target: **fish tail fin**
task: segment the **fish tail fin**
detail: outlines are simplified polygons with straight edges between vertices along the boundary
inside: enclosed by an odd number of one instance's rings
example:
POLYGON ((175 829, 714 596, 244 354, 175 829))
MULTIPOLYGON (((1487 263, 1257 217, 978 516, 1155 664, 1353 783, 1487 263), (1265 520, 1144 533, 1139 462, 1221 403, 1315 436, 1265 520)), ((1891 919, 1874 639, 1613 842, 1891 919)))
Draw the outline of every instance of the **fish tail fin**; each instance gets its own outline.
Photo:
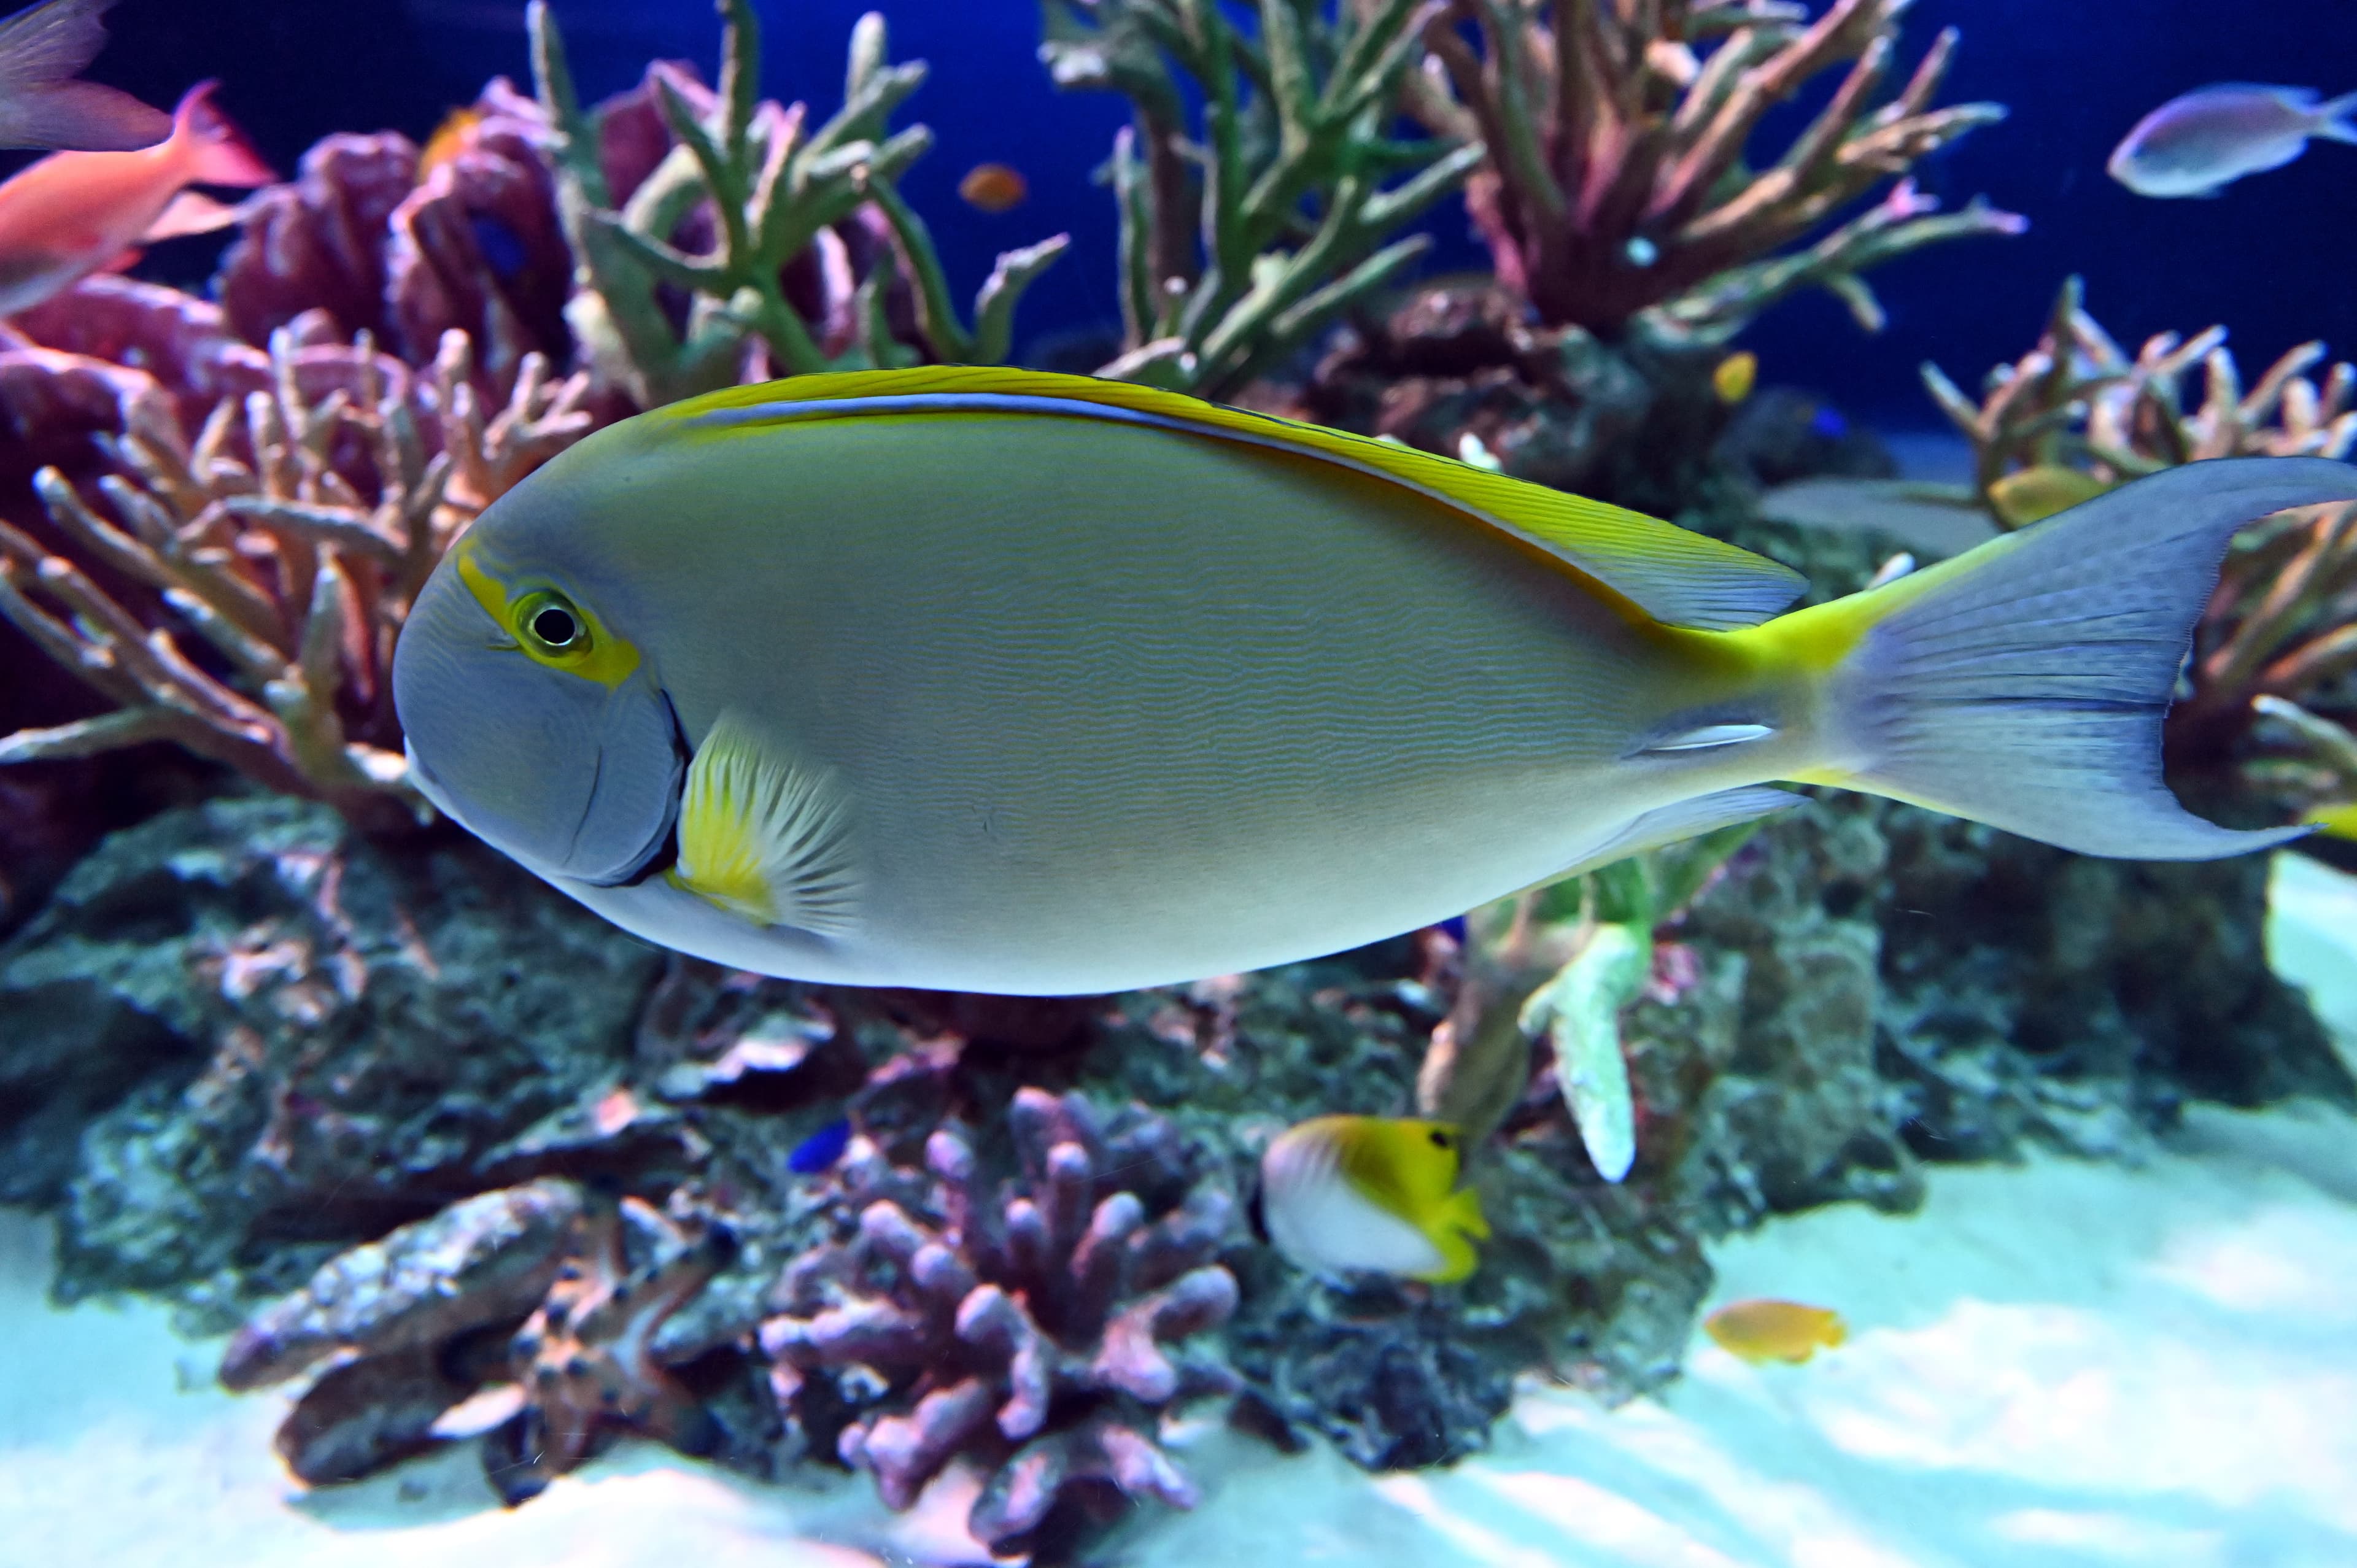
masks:
POLYGON ((242 134, 210 101, 218 83, 208 80, 188 90, 174 113, 173 139, 187 150, 189 183, 249 188, 271 184, 277 177, 242 134))
POLYGON ((1490 1237, 1491 1230, 1482 1210, 1478 1189, 1467 1186, 1451 1192, 1439 1207, 1428 1229, 1428 1238, 1445 1260, 1443 1268, 1425 1277, 1435 1283, 1451 1283, 1471 1275, 1480 1260, 1472 1240, 1490 1237))
POLYGON ((1792 776, 1799 781, 1857 789, 1970 819, 2083 854, 2140 859, 2210 859, 2273 846, 2309 830, 2230 831, 2189 813, 2168 790, 2161 773, 2161 730, 2195 624, 2209 601, 2231 536, 2247 521, 2291 507, 2357 500, 2357 467, 2317 457, 2199 461, 2145 478, 1879 588, 1789 615, 1749 633, 1774 643, 1779 657, 1817 681, 1815 729, 1825 762, 1792 776))
POLYGON ((2319 106, 2317 112, 2317 125, 2313 134, 2319 138, 2346 143, 2357 143, 2357 91, 2333 98, 2319 106))

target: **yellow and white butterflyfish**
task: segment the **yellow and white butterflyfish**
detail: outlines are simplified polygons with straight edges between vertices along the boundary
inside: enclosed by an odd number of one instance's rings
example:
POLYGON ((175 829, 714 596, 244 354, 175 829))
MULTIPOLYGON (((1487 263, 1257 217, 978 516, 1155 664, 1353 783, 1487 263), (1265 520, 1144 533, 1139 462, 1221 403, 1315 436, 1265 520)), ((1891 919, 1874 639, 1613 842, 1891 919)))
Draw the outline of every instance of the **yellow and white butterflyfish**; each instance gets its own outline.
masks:
POLYGON ((2180 656, 2234 528, 2277 509, 2357 498, 2357 468, 2319 458, 2222 459, 2173 468, 1866 593, 1784 615, 1803 582, 1781 565, 1668 523, 1411 449, 1129 384, 1013 370, 938 367, 801 377, 689 400, 606 428, 567 450, 487 509, 420 593, 394 658, 393 692, 417 785, 458 822, 603 915, 650 940, 742 969, 824 982, 1043 994, 1109 992, 1297 961, 1422 927, 1522 888, 1792 803, 1779 779, 1865 789, 2098 855, 2191 859, 2263 848, 2289 833, 2229 832, 2186 812, 2160 781, 2159 735, 2180 656))
POLYGON ((1330 1114, 1297 1123, 1275 1138, 1262 1156, 1256 1217, 1268 1240, 1299 1268, 1326 1276, 1376 1272, 1444 1283, 1472 1273, 1479 1258, 1472 1242, 1490 1234, 1475 1189, 1458 1187, 1459 1144, 1457 1128, 1437 1121, 1330 1114))

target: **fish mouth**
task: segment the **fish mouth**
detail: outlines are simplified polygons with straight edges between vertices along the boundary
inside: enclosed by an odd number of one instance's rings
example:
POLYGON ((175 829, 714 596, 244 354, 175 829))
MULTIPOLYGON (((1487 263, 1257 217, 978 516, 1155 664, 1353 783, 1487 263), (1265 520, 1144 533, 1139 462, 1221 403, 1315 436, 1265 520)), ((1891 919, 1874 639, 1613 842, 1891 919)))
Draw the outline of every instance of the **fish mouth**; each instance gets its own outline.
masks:
MULTIPOLYGON (((630 887, 640 886, 675 865, 678 854, 676 825, 684 795, 687 768, 693 755, 674 704, 666 692, 658 689, 656 694, 662 706, 672 754, 673 781, 661 822, 634 861, 618 874, 594 878, 579 878, 587 886, 602 887, 630 887)), ((594 778, 573 836, 576 844, 587 830, 597 800, 597 781, 594 778)), ((604 756, 601 748, 598 758, 598 778, 604 775, 604 756)))

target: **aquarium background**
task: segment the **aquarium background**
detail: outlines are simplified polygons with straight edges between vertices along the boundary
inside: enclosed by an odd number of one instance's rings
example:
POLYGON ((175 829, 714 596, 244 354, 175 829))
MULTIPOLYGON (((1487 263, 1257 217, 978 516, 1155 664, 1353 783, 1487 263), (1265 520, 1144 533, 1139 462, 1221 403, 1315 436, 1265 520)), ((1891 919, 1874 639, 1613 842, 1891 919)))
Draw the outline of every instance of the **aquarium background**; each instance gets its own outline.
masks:
MULTIPOLYGON (((1494 278, 1460 199, 1436 208, 1420 266, 1266 366, 1248 357, 1275 328, 1238 306, 1239 358, 1121 365, 1113 198, 1096 177, 1129 105, 1050 86, 1030 0, 883 0, 891 60, 931 67, 890 124, 930 127, 898 234, 845 166, 814 179, 837 214, 800 254, 748 269, 824 349, 714 323, 713 234, 704 184, 674 209, 621 195, 678 149, 656 89, 716 80, 724 30, 705 0, 553 0, 599 160, 562 160, 532 92, 521 3, 119 3, 93 76, 167 106, 201 76, 280 173, 226 234, 169 241, 11 316, 0 352, 0 1559, 144 1563, 168 1531, 194 1568, 826 1560, 878 1568, 1345 1561, 1372 1568, 1872 1563, 1878 1568, 2348 1568, 2357 1538, 2357 504, 2211 521, 2239 536, 2180 664, 2142 654, 2176 792, 2218 822, 2329 829, 2285 852, 2179 864, 2098 857, 1844 789, 1342 952, 1111 995, 1031 997, 828 985, 726 969, 598 918, 425 802, 385 672, 441 554, 576 439, 673 399, 799 369, 1007 359, 1204 391, 1652 513, 1787 564, 1814 601, 1867 591, 2160 469, 2158 494, 2230 482, 2200 455, 2344 456, 2357 441, 2349 252, 2357 148, 2325 143, 2207 201, 2139 199, 2102 173, 2122 132, 2161 101, 2216 80, 2357 86, 2357 5, 1915 4, 1877 102, 1952 26, 1963 45, 1933 105, 2011 111, 1910 168, 1952 214, 1981 198, 2030 228, 1932 244, 1870 267, 1887 331, 1810 291, 1755 313, 1757 244, 1627 334, 1547 324, 1494 278), (1330 1266, 1269 1226, 1271 1152, 1346 1134, 1422 1176, 1443 1268, 1330 1266), (2117 344, 2229 327, 2247 408, 2209 400, 2226 361, 2202 353, 2019 377, 2028 420, 1967 442, 1990 369, 2033 358, 2069 275, 2117 344), (904 275, 938 253, 957 320, 1002 253, 1063 231, 1074 243, 1023 295, 1011 348, 963 352, 904 275), (985 164, 1018 170, 1028 199, 994 214, 959 190, 985 164), (600 254, 604 180, 646 248, 600 254), (1945 418, 1917 369, 1931 360, 1958 385, 1945 418)), ((859 4, 757 0, 762 98, 834 113, 859 4)), ((1401 683, 1481 680, 1453 624, 1401 683)), ((1826 101, 1838 64, 1760 127, 1764 162, 1826 101)), ((2062 522, 2127 557, 2141 512, 2104 505, 2062 522)), ((1230 736, 1187 715, 1135 755, 1193 757, 1230 736)), ((2074 616, 2026 611, 1997 635, 2075 633, 2074 616)), ((2357 497, 2357 469, 2324 462, 2303 483, 2357 497)), ((1360 728, 1382 745, 1419 720, 1407 703, 1360 728)), ((1146 821, 1139 852, 1187 856, 1188 840, 1146 821)), ((2050 603, 2044 578, 2015 576, 2007 607, 2050 603)), ((2046 644, 2026 680, 2080 674, 2046 644)), ((2066 597, 2109 625, 2104 580, 2066 597)))
MULTIPOLYGON (((2092 309, 2123 343, 2223 323, 2246 365, 2317 337, 2341 353, 2357 346, 2357 299, 2341 262, 2357 244, 2357 148, 2319 144, 2292 166, 2237 183, 2214 200, 2147 200, 2105 177, 2104 158, 2141 115, 2184 91, 2221 81, 2313 86, 2328 96, 2357 86, 2357 6, 2343 0, 1920 0, 1909 16, 1902 60, 1950 25, 1964 34, 1943 102, 2001 102, 2009 117, 1916 167, 1921 185, 1953 208, 1977 193, 2031 221, 2026 236, 1931 248, 1874 273, 1891 323, 1878 338, 1860 333, 1831 298, 1811 292, 1767 314, 1741 335, 1769 380, 1807 386, 1894 431, 1939 425, 1916 374, 1927 358, 1968 387, 2034 336, 2061 275, 2082 274, 2092 309)), ((892 24, 897 58, 927 59, 932 74, 906 115, 935 129, 937 146, 902 182, 912 203, 930 219, 957 295, 968 296, 1002 249, 1061 231, 1075 247, 1026 297, 1021 345, 1062 334, 1116 333, 1112 202, 1093 178, 1127 110, 1114 95, 1055 93, 1036 57, 1039 15, 1028 0, 899 0, 880 7, 892 24), (995 216, 963 207, 954 192, 966 169, 987 160, 1009 164, 1029 182, 1027 202, 995 216)), ((256 0, 124 0, 92 78, 167 104, 193 75, 219 76, 225 105, 283 170, 328 131, 390 128, 421 140, 492 73, 529 82, 521 5, 497 0, 353 0, 326 7, 256 0)), ((559 7, 586 100, 634 85, 650 57, 707 61, 718 27, 702 0, 583 0, 559 7)), ((765 91, 824 112, 840 100, 842 48, 862 0, 794 0, 764 14, 765 91)), ((1438 242, 1425 273, 1485 264, 1454 200, 1426 225, 1438 242)), ((1806 98, 1769 121, 1762 133, 1773 145, 1814 106, 1806 98)), ((219 244, 188 243, 189 276, 219 244)))

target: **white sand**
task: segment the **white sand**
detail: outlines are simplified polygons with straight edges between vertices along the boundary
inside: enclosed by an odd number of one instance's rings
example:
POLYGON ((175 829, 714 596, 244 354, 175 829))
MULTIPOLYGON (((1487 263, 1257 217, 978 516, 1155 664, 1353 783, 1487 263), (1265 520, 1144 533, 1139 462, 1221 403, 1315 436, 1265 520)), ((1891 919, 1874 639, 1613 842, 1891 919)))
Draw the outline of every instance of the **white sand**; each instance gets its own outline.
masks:
MULTIPOLYGON (((1206 1423, 1184 1435, 1208 1500, 1197 1513, 1141 1520, 1114 1544, 1137 1568, 1297 1563, 1498 1568, 2349 1568, 2357 1563, 2357 1122, 2297 1106, 2254 1116, 2200 1109, 2173 1149, 2139 1170, 2040 1158, 2019 1166, 1937 1170, 1922 1213, 1898 1220, 1850 1205, 1787 1219, 1714 1248, 1721 1301, 1769 1294, 1838 1307, 1853 1328, 1850 1343, 1803 1367, 1751 1368, 1702 1339, 1665 1397, 1609 1412, 1569 1391, 1531 1388, 1487 1454, 1446 1472, 1367 1477, 1325 1451, 1287 1460, 1206 1423)), ((278 1468, 269 1440, 285 1399, 222 1394, 208 1382, 218 1348, 176 1340, 152 1305, 48 1308, 45 1230, 24 1215, 0 1215, 0 1565, 37 1568, 420 1564, 816 1568, 954 1557, 940 1520, 885 1516, 859 1477, 784 1488, 749 1485, 643 1444, 626 1444, 517 1511, 496 1507, 464 1446, 355 1487, 307 1495, 278 1468)), ((2276 958, 2336 1017, 2357 1019, 2357 883, 2302 865, 2284 871, 2276 958)))

